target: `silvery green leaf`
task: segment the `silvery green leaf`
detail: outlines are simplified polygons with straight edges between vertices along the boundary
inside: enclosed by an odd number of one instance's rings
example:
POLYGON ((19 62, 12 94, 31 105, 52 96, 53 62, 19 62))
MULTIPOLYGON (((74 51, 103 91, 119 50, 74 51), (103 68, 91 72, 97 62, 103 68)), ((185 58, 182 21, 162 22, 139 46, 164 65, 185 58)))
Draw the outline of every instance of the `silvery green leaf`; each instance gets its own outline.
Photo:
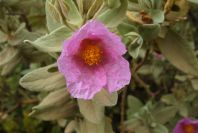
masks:
POLYGON ((129 42, 127 43, 130 43, 126 45, 128 45, 128 51, 130 55, 134 58, 137 58, 141 47, 142 47, 143 43, 143 39, 142 38, 138 33, 134 32, 131 32, 124 35, 128 40, 129 38, 129 42))
POLYGON ((152 129, 151 133, 169 133, 168 129, 163 125, 159 124, 157 124, 157 126, 153 129, 152 129))
POLYGON ((73 121, 69 122, 64 131, 64 133, 71 133, 75 131, 77 127, 77 123, 78 124, 75 120, 71 120, 73 121))
POLYGON ((0 30, 0 36, 1 40, 0 38, 0 43, 2 43, 6 41, 7 41, 7 36, 4 32, 0 30))
MULTIPOLYGON (((73 122, 69 125, 70 127, 75 126, 75 130, 78 133, 114 133, 113 129, 112 128, 110 120, 107 118, 106 118, 102 120, 101 123, 96 124, 89 121, 85 119, 86 120, 80 120, 73 122)), ((69 132, 64 132, 67 133, 71 133, 69 132)), ((74 131, 74 130, 70 130, 73 131, 74 131)))
POLYGON ((14 70, 12 69, 16 69, 14 68, 19 64, 22 59, 22 57, 20 56, 15 56, 17 57, 13 58, 13 60, 3 66, 1 73, 2 76, 5 76, 9 74, 14 70))
POLYGON ((141 9, 143 10, 147 10, 152 8, 152 2, 149 0, 138 0, 138 3, 141 9))
POLYGON ((198 4, 198 1, 196 0, 188 0, 188 1, 193 3, 198 4))
POLYGON ((87 19, 88 19, 92 18, 95 14, 101 7, 102 6, 104 1, 102 0, 94 0, 94 1, 90 7, 87 13, 87 19))
POLYGON ((153 20, 153 23, 156 24, 164 22, 165 17, 164 16, 164 12, 162 10, 158 9, 151 9, 149 12, 149 13, 153 20))
POLYGON ((164 39, 160 38, 157 39, 158 46, 164 56, 176 67, 180 70, 188 74, 195 75, 193 76, 198 76, 198 61, 196 57, 195 53, 186 40, 185 40, 180 36, 174 32, 170 30, 166 35, 166 36, 164 39))
POLYGON ((54 5, 52 4, 51 0, 46 0, 45 8, 46 12, 46 15, 47 27, 50 32, 58 28, 59 26, 60 28, 63 24, 63 21, 61 15, 54 5))
POLYGON ((160 25, 158 24, 145 24, 139 27, 139 33, 141 33, 142 38, 145 40, 149 41, 154 39, 157 38, 160 32, 160 25))
POLYGON ((107 0, 107 3, 110 8, 119 8, 120 4, 121 6, 121 1, 119 0, 107 0))
POLYGON ((77 7, 76 6, 75 2, 72 0, 66 0, 65 3, 67 6, 68 7, 69 7, 67 15, 67 19, 66 17, 68 23, 79 26, 80 27, 83 21, 83 19, 80 13, 79 12, 77 7))
POLYGON ((129 119, 131 117, 143 107, 143 103, 138 99, 135 97, 131 95, 127 97, 128 110, 127 111, 127 118, 129 119))
POLYGON ((56 71, 57 72, 49 72, 48 70, 52 68, 57 67, 54 63, 53 65, 51 65, 33 70, 32 72, 28 73, 21 78, 19 82, 21 86, 22 86, 27 89, 33 91, 49 91, 58 89, 62 88, 66 86, 66 82, 63 75, 60 73, 56 71))
POLYGON ((102 22, 108 27, 112 28, 115 27, 120 24, 123 19, 124 19, 127 9, 127 0, 121 0, 121 4, 119 8, 108 8, 96 17, 96 19, 101 21, 102 22))
POLYGON ((164 95, 161 97, 161 101, 169 105, 173 105, 177 104, 177 99, 173 96, 175 95, 169 94, 168 95, 164 95))
POLYGON ((135 133, 153 133, 151 132, 150 131, 149 127, 145 126, 140 126, 136 128, 135 129, 135 133))
POLYGON ((192 79, 191 82, 192 85, 194 90, 198 90, 198 79, 192 79))
POLYGON ((101 123, 101 122, 104 118, 104 106, 102 106, 99 104, 98 104, 93 100, 86 100, 78 99, 78 103, 80 111, 85 118, 91 122, 99 124, 97 123, 101 123))
POLYGON ((140 119, 134 118, 126 121, 125 122, 124 124, 127 131, 132 131, 132 133, 135 129, 136 128, 140 126, 143 126, 143 124, 140 119))
POLYGON ((26 28, 24 23, 22 23, 18 29, 17 28, 16 33, 15 31, 10 39, 8 39, 8 43, 11 45, 15 46, 20 44, 23 43, 24 40, 26 39, 30 40, 34 40, 39 37, 39 34, 33 32, 29 32, 26 28))
POLYGON ((113 106, 117 104, 118 96, 117 92, 109 93, 106 89, 102 89, 101 91, 96 94, 93 100, 98 104, 102 106, 113 106))
POLYGON ((64 26, 62 26, 57 29, 46 35, 41 37, 34 41, 27 40, 24 42, 32 44, 35 47, 40 50, 44 52, 60 52, 63 46, 63 44, 64 40, 65 40, 72 34, 71 30, 64 26))
POLYGON ((175 116, 178 111, 177 107, 173 106, 168 106, 170 107, 164 107, 160 109, 156 109, 153 113, 153 117, 157 120, 155 121, 161 124, 165 124, 170 121, 174 116, 175 118, 175 116))
POLYGON ((70 99, 70 96, 68 92, 64 89, 60 89, 50 93, 46 98, 44 98, 42 102, 37 106, 33 107, 33 110, 30 115, 31 116, 35 117, 39 119, 48 121, 49 120, 57 120, 65 118, 73 117, 75 115, 77 108, 77 106, 75 102, 70 99))
POLYGON ((0 54, 0 58, 1 62, 0 63, 0 67, 9 63, 16 59, 19 55, 19 50, 13 47, 5 47, 1 53, 0 54))

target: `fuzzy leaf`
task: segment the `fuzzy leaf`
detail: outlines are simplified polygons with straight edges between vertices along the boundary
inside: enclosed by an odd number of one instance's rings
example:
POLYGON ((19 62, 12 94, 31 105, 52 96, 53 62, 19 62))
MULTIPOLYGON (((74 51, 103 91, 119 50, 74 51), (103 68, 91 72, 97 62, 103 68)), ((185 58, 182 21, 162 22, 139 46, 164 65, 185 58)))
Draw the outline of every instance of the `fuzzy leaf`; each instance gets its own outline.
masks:
POLYGON ((12 47, 6 47, 6 49, 5 47, 1 53, 0 51, 0 67, 9 63, 13 61, 18 57, 19 57, 19 50, 12 47))
POLYGON ((33 110, 31 114, 30 115, 39 119, 44 120, 56 120, 70 117, 74 115, 76 111, 77 107, 74 101, 71 101, 69 93, 64 89, 60 89, 53 92, 49 93, 49 95, 45 97, 41 103, 37 106, 33 107, 33 110))
POLYGON ((41 37, 34 41, 33 42, 28 40, 24 41, 31 44, 38 49, 44 52, 60 52, 62 48, 63 44, 63 41, 67 39, 71 34, 71 29, 70 31, 67 27, 63 26, 55 30, 51 32, 51 33, 41 37))
POLYGON ((118 96, 117 92, 114 92, 110 94, 106 89, 102 89, 99 93, 98 92, 94 98, 94 101, 98 104, 100 104, 102 106, 113 106, 117 104, 118 96))
POLYGON ((49 91, 59 89, 66 86, 65 84, 66 84, 65 80, 63 75, 58 72, 48 72, 49 69, 54 67, 58 67, 54 64, 52 65, 51 65, 34 70, 32 72, 28 73, 21 78, 19 82, 21 86, 22 86, 27 89, 33 91, 49 91))
POLYGON ((115 27, 120 24, 123 19, 124 19, 127 8, 127 0, 121 0, 121 4, 119 8, 114 8, 110 9, 112 8, 107 9, 103 12, 97 16, 97 19, 103 22, 106 26, 112 28, 110 27, 115 27))
POLYGON ((54 5, 52 4, 51 0, 46 0, 45 9, 46 11, 46 15, 47 27, 50 32, 62 26, 63 25, 63 21, 61 15, 54 5))
POLYGON ((91 122, 99 124, 97 123, 100 123, 104 118, 104 106, 102 106, 98 104, 93 100, 86 100, 78 99, 78 103, 80 110, 80 111, 85 118, 91 122))
POLYGON ((157 124, 157 126, 153 129, 151 133, 169 133, 168 129, 163 125, 157 124))
POLYGON ((175 106, 169 106, 171 107, 167 107, 160 109, 156 110, 153 114, 153 116, 156 120, 158 123, 163 124, 164 124, 170 121, 176 114, 178 110, 175 106))
POLYGON ((186 40, 185 40, 180 36, 174 32, 173 31, 169 31, 164 39, 160 38, 157 39, 158 46, 164 56, 176 67, 182 71, 189 74, 196 76, 198 76, 198 61, 196 57, 195 53, 190 46, 186 40))

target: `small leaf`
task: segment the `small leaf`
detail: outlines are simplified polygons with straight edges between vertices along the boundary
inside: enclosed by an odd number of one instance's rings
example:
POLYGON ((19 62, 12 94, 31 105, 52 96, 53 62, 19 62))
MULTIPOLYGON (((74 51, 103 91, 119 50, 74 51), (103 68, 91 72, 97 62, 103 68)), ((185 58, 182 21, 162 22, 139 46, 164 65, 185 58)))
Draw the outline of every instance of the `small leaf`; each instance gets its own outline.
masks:
POLYGON ((187 1, 191 2, 195 4, 198 4, 198 1, 196 0, 189 0, 187 1))
POLYGON ((139 34, 140 32, 143 39, 144 37, 144 40, 148 40, 149 41, 154 39, 157 38, 160 32, 160 25, 158 24, 145 24, 139 27, 139 34))
POLYGON ((66 18, 68 23, 73 24, 79 26, 82 24, 83 20, 81 14, 79 12, 77 7, 76 6, 75 2, 72 0, 65 0, 65 3, 69 9, 68 8, 68 13, 67 18, 66 18))
POLYGON ((13 58, 13 60, 9 62, 9 63, 4 65, 2 69, 1 74, 3 76, 5 76, 9 74, 14 70, 12 69, 16 69, 14 68, 19 64, 22 59, 22 57, 20 56, 15 56, 17 57, 13 58))
POLYGON ((121 4, 119 8, 107 9, 103 12, 97 16, 97 20, 99 20, 104 23, 107 27, 111 27, 109 28, 115 27, 120 24, 123 19, 124 19, 127 9, 127 0, 122 0, 121 3, 121 4))
MULTIPOLYGON (((100 123, 96 124, 91 122, 87 120, 86 119, 82 121, 82 120, 77 121, 77 123, 75 120, 76 125, 75 123, 76 129, 74 130, 78 133, 114 133, 114 132, 111 125, 110 120, 107 118, 103 119, 100 123)), ((69 133, 68 131, 67 133, 69 133)))
POLYGON ((43 100, 40 104, 34 107, 32 113, 29 115, 35 117, 42 120, 56 120, 65 118, 72 117, 76 112, 77 107, 75 102, 70 99, 70 96, 68 92, 64 89, 62 89, 52 92, 46 97, 43 100))
POLYGON ((149 12, 149 13, 153 20, 154 24, 156 24, 164 22, 164 18, 165 20, 164 16, 164 12, 162 10, 156 9, 151 9, 149 12))
POLYGON ((159 124, 156 124, 158 125, 153 129, 151 133, 169 133, 168 129, 163 125, 159 124))
POLYGON ((192 79, 191 82, 192 85, 194 90, 198 90, 198 79, 192 79))
POLYGON ((135 32, 131 32, 124 35, 125 36, 127 40, 126 44, 127 43, 126 45, 128 46, 128 51, 130 55, 134 58, 137 58, 139 54, 140 48, 142 47, 143 43, 143 39, 140 35, 135 32))
POLYGON ((45 8, 46 14, 47 27, 50 32, 62 26, 63 25, 63 21, 61 15, 54 5, 52 4, 51 0, 46 0, 45 8))
POLYGON ((96 103, 95 101, 91 100, 86 100, 78 99, 78 103, 80 110, 80 111, 85 118, 91 122, 96 123, 100 123, 104 118, 104 106, 102 106, 96 103))
POLYGON ((129 120, 131 116, 132 116, 137 112, 143 107, 143 105, 141 101, 135 97, 130 95, 130 96, 127 97, 127 101, 128 105, 127 116, 129 120))
POLYGON ((169 106, 171 107, 166 107, 159 109, 157 109, 154 113, 153 111, 153 116, 156 120, 158 123, 163 124, 167 123, 168 122, 175 116, 178 111, 178 109, 174 106, 169 106))
POLYGON ((135 129, 135 133, 153 133, 151 132, 150 132, 149 127, 144 126, 140 126, 135 129))
POLYGON ((185 40, 173 31, 169 31, 164 39, 160 38, 157 39, 158 46, 164 56, 176 67, 182 71, 189 74, 196 76, 198 76, 198 61, 196 57, 195 53, 190 46, 186 40, 185 40))
POLYGON ((101 91, 96 94, 93 100, 98 104, 100 104, 102 106, 113 106, 117 104, 118 96, 117 92, 114 92, 110 94, 106 89, 102 89, 101 91))
POLYGON ((19 50, 15 48, 11 47, 6 47, 6 49, 5 47, 1 53, 0 51, 0 59, 1 63, 0 61, 0 67, 9 63, 10 62, 11 62, 18 57, 19 57, 19 50))
POLYGON ((51 65, 34 70, 32 72, 28 73, 19 80, 20 85, 29 90, 34 91, 49 91, 59 89, 66 86, 66 82, 63 75, 62 74, 58 72, 54 72, 52 73, 48 72, 49 69, 57 65, 54 64, 52 65, 51 65))
POLYGON ((41 37, 34 41, 33 42, 28 40, 24 41, 31 44, 38 49, 44 52, 60 52, 62 48, 63 44, 63 41, 67 39, 71 34, 71 29, 70 31, 67 27, 63 26, 55 30, 51 32, 51 33, 41 37))
POLYGON ((119 0, 107 0, 108 6, 111 8, 119 8, 120 4, 121 6, 121 1, 119 0))

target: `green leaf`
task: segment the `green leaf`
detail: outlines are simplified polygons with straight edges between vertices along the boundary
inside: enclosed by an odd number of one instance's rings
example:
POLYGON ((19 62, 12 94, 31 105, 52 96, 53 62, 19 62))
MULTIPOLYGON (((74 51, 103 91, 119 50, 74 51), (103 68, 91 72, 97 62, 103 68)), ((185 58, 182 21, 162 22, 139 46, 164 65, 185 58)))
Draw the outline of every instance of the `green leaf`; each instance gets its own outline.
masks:
POLYGON ((107 3, 110 8, 119 8, 121 4, 121 1, 119 0, 107 0, 107 3))
POLYGON ((63 26, 55 30, 51 32, 51 33, 41 37, 34 41, 31 41, 27 40, 24 42, 32 44, 35 47, 40 50, 44 52, 60 52, 62 49, 63 45, 63 41, 67 39, 67 38, 71 36, 72 32, 67 27, 63 26))
POLYGON ((24 23, 22 23, 16 31, 16 33, 15 31, 10 39, 8 39, 8 42, 9 44, 14 46, 22 44, 25 39, 28 40, 34 40, 39 37, 39 34, 38 33, 30 32, 27 30, 24 23))
POLYGON ((153 39, 157 38, 160 32, 160 25, 158 24, 145 24, 139 27, 139 33, 141 33, 142 38, 147 41, 153 40, 153 39))
POLYGON ((33 70, 32 72, 28 73, 21 78, 19 82, 21 86, 22 86, 27 89, 31 91, 49 91, 58 89, 62 88, 66 86, 66 82, 63 75, 61 73, 57 72, 51 72, 53 73, 48 72, 49 69, 53 67, 58 67, 54 64, 52 65, 51 65, 33 70))
POLYGON ((175 116, 178 111, 178 110, 175 106, 172 106, 168 107, 164 107, 160 109, 157 109, 157 110, 153 112, 153 116, 156 120, 158 123, 163 124, 167 123, 168 122, 175 116))
POLYGON ((135 129, 135 133, 151 133, 153 132, 150 132, 149 127, 144 126, 140 126, 136 128, 135 129))
POLYGON ((154 24, 156 24, 164 22, 164 18, 165 20, 164 16, 164 12, 162 10, 156 9, 151 9, 149 12, 149 13, 153 20, 154 24))
POLYGON ((92 4, 87 13, 87 19, 89 19, 93 17, 98 10, 99 10, 103 3, 103 0, 94 0, 93 4, 92 4))
POLYGON ((140 48, 142 47, 143 43, 143 39, 140 35, 135 32, 131 32, 124 35, 125 36, 127 40, 126 44, 127 42, 128 50, 129 54, 134 58, 137 58, 139 54, 140 48))
POLYGON ((15 56, 15 58, 11 59, 13 60, 3 66, 1 73, 2 76, 5 76, 11 73, 20 62, 22 59, 22 57, 20 56, 15 56))
POLYGON ((151 133, 169 133, 168 129, 163 125, 159 124, 156 124, 158 125, 153 129, 151 133))
POLYGON ((193 3, 198 4, 198 1, 196 0, 188 0, 188 1, 193 3))
POLYGON ((1 62, 0 63, 0 67, 9 63, 13 61, 15 60, 13 59, 17 59, 15 58, 19 57, 19 50, 13 47, 6 47, 6 49, 5 47, 1 53, 0 51, 0 58, 1 62))
POLYGON ((0 36, 1 40, 0 38, 0 43, 6 42, 7 40, 7 35, 3 32, 0 30, 0 36))
POLYGON ((194 90, 198 90, 198 79, 192 79, 191 82, 192 85, 194 90))
POLYGON ((96 103, 94 100, 86 100, 78 99, 78 103, 80 110, 80 111, 85 118, 91 122, 94 123, 98 124, 99 123, 104 119, 104 106, 100 106, 102 105, 96 103))
POLYGON ((142 102, 140 100, 133 96, 129 95, 127 98, 128 107, 127 114, 128 119, 141 109, 143 106, 142 102))
POLYGON ((76 131, 78 133, 114 133, 113 129, 112 128, 110 120, 107 118, 106 118, 100 123, 96 124, 89 121, 85 119, 86 120, 78 120, 72 121, 72 122, 69 126, 68 124, 69 128, 68 126, 66 131, 65 129, 65 133, 72 133, 68 131, 76 131))
POLYGON ((174 32, 170 30, 166 35, 166 36, 164 39, 160 38, 157 39, 158 46, 163 55, 176 67, 182 71, 188 74, 195 75, 193 76, 198 76, 198 61, 196 57, 195 53, 190 46, 187 41, 183 39, 183 38, 174 32))
POLYGON ((57 90, 53 92, 49 93, 49 95, 44 98, 42 102, 38 105, 34 107, 32 113, 29 115, 35 117, 42 120, 56 120, 65 118, 72 117, 76 112, 77 107, 75 102, 70 99, 70 95, 69 94, 66 90, 65 88, 63 89, 57 90))
POLYGON ((124 19, 127 8, 127 0, 121 0, 121 4, 119 8, 112 8, 114 9, 109 8, 107 9, 98 16, 97 17, 96 19, 101 21, 102 22, 108 27, 113 28, 111 27, 115 27, 120 24, 123 19, 124 19))
POLYGON ((96 94, 93 100, 97 103, 95 104, 98 104, 102 106, 113 106, 117 104, 118 96, 117 92, 109 93, 106 89, 102 89, 101 91, 96 94))
POLYGON ((60 28, 63 24, 63 21, 61 15, 57 9, 52 3, 51 1, 53 0, 46 0, 45 9, 46 15, 47 27, 50 32, 58 28, 59 26, 60 28))
POLYGON ((83 19, 80 13, 79 12, 77 7, 76 6, 76 5, 73 0, 66 0, 64 1, 67 6, 69 9, 68 8, 67 18, 66 18, 68 23, 76 25, 80 27, 81 24, 82 26, 83 19))

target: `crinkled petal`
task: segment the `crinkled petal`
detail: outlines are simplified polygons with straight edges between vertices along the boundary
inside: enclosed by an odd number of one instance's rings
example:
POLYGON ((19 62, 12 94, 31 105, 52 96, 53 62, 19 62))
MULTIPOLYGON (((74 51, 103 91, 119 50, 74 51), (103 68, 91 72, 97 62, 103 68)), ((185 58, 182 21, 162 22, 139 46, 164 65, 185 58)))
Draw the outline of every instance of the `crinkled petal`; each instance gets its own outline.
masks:
POLYGON ((129 68, 129 64, 127 60, 126 60, 122 57, 117 57, 119 58, 116 58, 112 59, 114 58, 109 59, 107 64, 105 65, 104 66, 105 70, 107 74, 107 84, 105 88, 110 92, 114 92, 124 87, 124 86, 129 84, 130 82, 131 77, 131 73, 129 68))
POLYGON ((119 37, 113 33, 109 32, 107 28, 100 22, 93 20, 88 22, 72 35, 72 37, 65 42, 64 45, 64 52, 69 55, 71 55, 77 53, 80 46, 81 41, 87 38, 91 39, 96 38, 101 40, 105 46, 103 47, 110 49, 114 52, 115 55, 123 55, 126 51, 126 49, 124 45, 121 41, 120 37, 119 37))
POLYGON ((67 87, 71 95, 76 98, 85 99, 92 99, 96 93, 100 91, 106 83, 107 82, 106 78, 106 74, 103 68, 101 67, 97 67, 91 68, 91 69, 86 66, 85 66, 77 61, 73 57, 69 57, 61 56, 60 57, 58 60, 59 71, 63 73, 66 79, 67 85, 67 87))

